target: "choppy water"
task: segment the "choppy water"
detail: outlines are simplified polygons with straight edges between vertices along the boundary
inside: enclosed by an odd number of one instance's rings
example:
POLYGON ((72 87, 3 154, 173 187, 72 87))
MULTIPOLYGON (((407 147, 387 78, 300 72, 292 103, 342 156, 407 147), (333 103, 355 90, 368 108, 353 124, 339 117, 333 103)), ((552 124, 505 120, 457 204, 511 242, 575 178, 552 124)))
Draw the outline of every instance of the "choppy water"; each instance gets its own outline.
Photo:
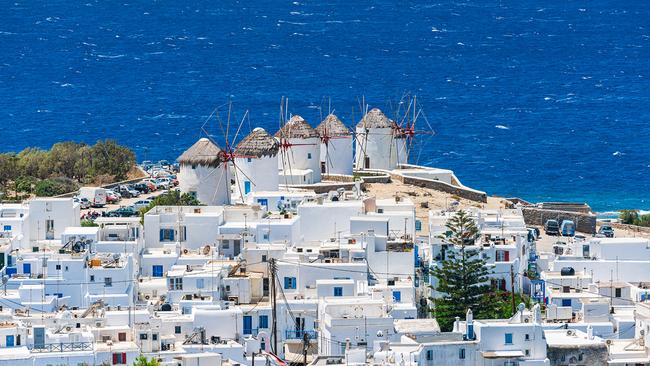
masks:
POLYGON ((439 2, 303 2, 253 1, 103 2, 37 1, 6 3, 0 9, 0 127, 4 133, 0 148, 4 152, 34 145, 46 147, 59 140, 87 141, 110 137, 134 148, 140 159, 173 159, 199 136, 200 125, 213 108, 231 96, 238 117, 250 109, 250 124, 276 130, 280 96, 290 97, 290 111, 317 125, 325 97, 345 122, 352 125, 359 116, 357 97, 364 96, 369 103, 389 110, 387 100, 399 98, 406 91, 416 93, 438 135, 420 140, 419 163, 454 169, 464 183, 493 194, 521 196, 531 200, 586 200, 599 210, 633 207, 650 209, 650 133, 648 103, 650 68, 650 3, 643 1, 570 1, 546 2, 522 0, 515 1, 439 2))

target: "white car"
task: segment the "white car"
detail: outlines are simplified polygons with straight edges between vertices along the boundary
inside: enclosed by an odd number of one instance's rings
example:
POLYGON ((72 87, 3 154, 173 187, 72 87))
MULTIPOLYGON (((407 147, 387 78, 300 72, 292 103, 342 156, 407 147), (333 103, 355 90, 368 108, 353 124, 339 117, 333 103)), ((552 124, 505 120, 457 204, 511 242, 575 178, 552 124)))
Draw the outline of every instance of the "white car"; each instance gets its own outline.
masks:
POLYGON ((136 211, 149 206, 152 201, 147 199, 148 200, 141 200, 137 201, 132 205, 133 207, 136 211))

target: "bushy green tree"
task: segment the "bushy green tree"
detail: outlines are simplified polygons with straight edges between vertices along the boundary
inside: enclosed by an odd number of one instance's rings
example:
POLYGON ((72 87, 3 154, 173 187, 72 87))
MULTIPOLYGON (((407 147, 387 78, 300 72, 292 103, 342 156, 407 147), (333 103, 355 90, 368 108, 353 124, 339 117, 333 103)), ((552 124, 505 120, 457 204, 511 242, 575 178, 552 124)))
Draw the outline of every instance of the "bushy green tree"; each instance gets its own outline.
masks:
POLYGON ((155 358, 147 359, 148 358, 143 355, 139 355, 136 359, 133 364, 133 366, 160 366, 160 363, 155 358))
POLYGON ((625 224, 634 225, 637 221, 639 218, 639 214, 637 210, 621 210, 620 213, 619 218, 621 222, 625 224))
POLYGON ((0 155, 0 185, 5 192, 7 190, 9 183, 19 176, 19 173, 17 167, 17 158, 16 154, 12 153, 4 153, 0 155))
POLYGON ((196 206, 201 205, 201 202, 193 196, 187 193, 182 193, 177 190, 171 190, 155 197, 147 207, 140 209, 141 223, 144 219, 144 215, 149 211, 156 206, 196 206))
POLYGON ((49 152, 38 148, 30 148, 32 147, 23 149, 18 155, 18 168, 22 176, 43 179, 48 178, 52 171, 51 167, 49 165, 50 160, 49 156, 49 152))
POLYGON ((49 197, 59 195, 65 193, 64 187, 57 181, 52 179, 46 179, 40 181, 35 184, 34 191, 35 195, 41 197, 49 197))
POLYGON ((114 140, 102 140, 104 141, 99 141, 90 149, 92 161, 92 168, 95 175, 108 174, 114 176, 116 180, 122 180, 126 178, 127 174, 135 164, 135 154, 129 149, 119 145, 114 140))
POLYGON ((496 304, 486 301, 485 296, 491 292, 489 277, 490 271, 486 266, 485 260, 480 257, 478 249, 468 247, 472 246, 479 237, 479 231, 473 219, 466 212, 461 210, 449 219, 446 224, 447 234, 440 237, 446 248, 445 257, 440 266, 433 269, 432 274, 438 279, 438 284, 435 290, 442 294, 442 298, 436 299, 432 310, 442 330, 447 331, 452 329, 455 317, 464 317, 467 309, 471 308, 476 317, 480 317, 484 314, 494 312, 496 304))

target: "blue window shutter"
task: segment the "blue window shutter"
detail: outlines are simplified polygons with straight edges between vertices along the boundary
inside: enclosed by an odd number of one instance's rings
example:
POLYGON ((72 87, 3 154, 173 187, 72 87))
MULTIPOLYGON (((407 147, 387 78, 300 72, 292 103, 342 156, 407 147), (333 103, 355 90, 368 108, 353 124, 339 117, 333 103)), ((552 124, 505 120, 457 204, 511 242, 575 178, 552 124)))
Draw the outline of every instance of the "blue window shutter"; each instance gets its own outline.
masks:
POLYGON ((334 287, 334 296, 343 296, 343 288, 341 287, 334 287))
POLYGON ((289 289, 290 283, 290 278, 288 277, 284 277, 284 287, 285 289, 289 289))
POLYGON ((401 300, 401 292, 399 291, 393 291, 393 300, 396 302, 400 302, 401 300))
POLYGON ((159 238, 160 241, 164 241, 164 229, 160 229, 159 238))
POLYGON ((571 299, 562 299, 562 305, 563 307, 567 307, 571 306, 571 299))
POLYGON ((174 230, 172 229, 170 229, 170 241, 174 241, 174 230))
POLYGON ((268 316, 266 315, 260 315, 259 318, 259 328, 268 328, 268 316))
POLYGON ((505 344, 512 344, 513 340, 513 336, 512 333, 506 333, 505 336, 505 344))

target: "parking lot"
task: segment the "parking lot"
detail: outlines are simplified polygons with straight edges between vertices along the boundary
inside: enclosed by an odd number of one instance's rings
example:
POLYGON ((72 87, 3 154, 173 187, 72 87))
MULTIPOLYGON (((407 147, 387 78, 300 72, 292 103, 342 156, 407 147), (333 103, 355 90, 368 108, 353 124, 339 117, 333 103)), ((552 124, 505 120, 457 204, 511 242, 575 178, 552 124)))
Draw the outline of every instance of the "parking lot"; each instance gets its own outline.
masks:
POLYGON ((138 197, 128 198, 123 198, 117 203, 111 204, 107 204, 101 208, 96 208, 82 209, 81 214, 83 215, 89 212, 109 212, 117 209, 123 207, 127 207, 132 205, 138 201, 147 199, 151 199, 168 191, 169 190, 158 190, 153 192, 142 194, 138 197))

